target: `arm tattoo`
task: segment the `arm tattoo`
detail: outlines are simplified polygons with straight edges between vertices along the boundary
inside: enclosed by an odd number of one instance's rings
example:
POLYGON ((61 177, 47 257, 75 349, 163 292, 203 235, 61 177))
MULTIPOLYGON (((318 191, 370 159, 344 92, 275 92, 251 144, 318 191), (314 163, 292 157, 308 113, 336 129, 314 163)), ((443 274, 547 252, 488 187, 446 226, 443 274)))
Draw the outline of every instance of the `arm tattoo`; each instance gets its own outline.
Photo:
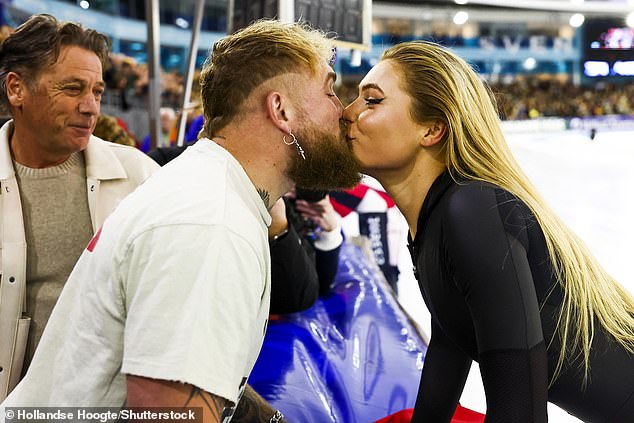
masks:
POLYGON ((270 196, 268 192, 260 188, 256 188, 257 191, 261 198, 264 203, 264 204, 268 211, 270 208, 270 196))
POLYGON ((219 421, 223 409, 226 403, 225 399, 218 397, 200 389, 194 386, 192 389, 188 398, 183 407, 192 407, 196 405, 190 403, 193 401, 197 402, 202 401, 202 403, 198 406, 203 405, 209 410, 216 421, 219 421))
MULTIPOLYGON (((276 410, 253 390, 248 384, 238 404, 231 423, 268 423, 273 415, 275 414, 276 410)), ((284 419, 280 422, 287 422, 284 419)))

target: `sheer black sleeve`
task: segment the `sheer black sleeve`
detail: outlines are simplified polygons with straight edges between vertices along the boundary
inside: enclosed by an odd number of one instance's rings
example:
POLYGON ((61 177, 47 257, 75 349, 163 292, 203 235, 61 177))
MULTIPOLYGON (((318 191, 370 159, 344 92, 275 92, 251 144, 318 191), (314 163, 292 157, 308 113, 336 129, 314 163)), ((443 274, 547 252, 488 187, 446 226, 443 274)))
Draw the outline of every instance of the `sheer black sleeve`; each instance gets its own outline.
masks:
POLYGON ((472 362, 471 358, 446 336, 439 326, 432 322, 432 334, 426 355, 417 399, 411 423, 420 423, 433 422, 441 423, 450 422, 459 401, 472 362))

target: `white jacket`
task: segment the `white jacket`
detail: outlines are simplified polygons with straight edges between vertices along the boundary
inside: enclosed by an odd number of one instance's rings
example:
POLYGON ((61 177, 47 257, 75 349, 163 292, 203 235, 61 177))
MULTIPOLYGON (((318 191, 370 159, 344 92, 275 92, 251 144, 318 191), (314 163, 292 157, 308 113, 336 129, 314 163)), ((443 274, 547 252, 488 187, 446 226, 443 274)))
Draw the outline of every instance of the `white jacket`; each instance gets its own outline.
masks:
MULTIPOLYGON (((13 121, 8 121, 0 130, 0 403, 18 382, 21 374, 30 321, 30 317, 23 317, 26 287, 26 243, 21 203, 9 145, 9 136, 13 131, 13 121)), ((94 232, 101 226, 106 218, 124 197, 131 192, 160 167, 151 159, 137 149, 108 142, 92 136, 84 152, 86 170, 87 198, 94 232)))

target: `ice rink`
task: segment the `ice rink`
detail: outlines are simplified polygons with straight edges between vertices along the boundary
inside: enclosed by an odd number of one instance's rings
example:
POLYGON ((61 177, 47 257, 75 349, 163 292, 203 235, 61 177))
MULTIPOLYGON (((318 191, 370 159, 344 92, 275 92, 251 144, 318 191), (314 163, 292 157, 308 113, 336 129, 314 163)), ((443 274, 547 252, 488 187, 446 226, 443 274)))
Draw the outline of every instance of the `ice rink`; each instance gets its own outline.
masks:
MULTIPOLYGON (((588 132, 574 131, 561 131, 523 134, 507 134, 507 139, 519 163, 549 204, 570 227, 584 240, 606 269, 634 294, 634 174, 632 170, 634 159, 634 132, 598 132, 592 141, 588 132)), ((398 256, 401 275, 399 282, 399 300, 412 317, 429 333, 429 318, 411 271, 411 261, 406 251, 398 256)), ((473 364, 461 401, 462 405, 481 412, 486 412, 485 399, 477 363, 473 364)), ((549 403, 549 421, 555 423, 572 423, 580 421, 549 403)))

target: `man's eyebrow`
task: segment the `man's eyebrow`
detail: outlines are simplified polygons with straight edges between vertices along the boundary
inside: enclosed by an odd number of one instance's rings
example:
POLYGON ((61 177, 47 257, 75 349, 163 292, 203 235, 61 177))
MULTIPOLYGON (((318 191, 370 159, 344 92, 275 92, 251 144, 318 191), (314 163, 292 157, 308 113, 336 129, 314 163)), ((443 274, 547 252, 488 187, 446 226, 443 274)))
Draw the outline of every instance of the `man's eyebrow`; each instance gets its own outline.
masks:
MULTIPOLYGON (((87 83, 84 79, 72 76, 70 76, 66 78, 61 80, 60 83, 61 84, 78 83, 82 85, 87 85, 87 83)), ((101 87, 106 87, 105 81, 99 81, 94 84, 101 87)))
POLYGON ((82 79, 72 75, 69 75, 64 78, 60 80, 60 83, 64 83, 62 84, 69 83, 84 83, 86 82, 82 79))
POLYGON ((383 90, 380 87, 380 86, 374 83, 369 83, 362 85, 360 88, 361 91, 364 91, 370 89, 375 89, 379 91, 383 94, 384 94, 383 90))

